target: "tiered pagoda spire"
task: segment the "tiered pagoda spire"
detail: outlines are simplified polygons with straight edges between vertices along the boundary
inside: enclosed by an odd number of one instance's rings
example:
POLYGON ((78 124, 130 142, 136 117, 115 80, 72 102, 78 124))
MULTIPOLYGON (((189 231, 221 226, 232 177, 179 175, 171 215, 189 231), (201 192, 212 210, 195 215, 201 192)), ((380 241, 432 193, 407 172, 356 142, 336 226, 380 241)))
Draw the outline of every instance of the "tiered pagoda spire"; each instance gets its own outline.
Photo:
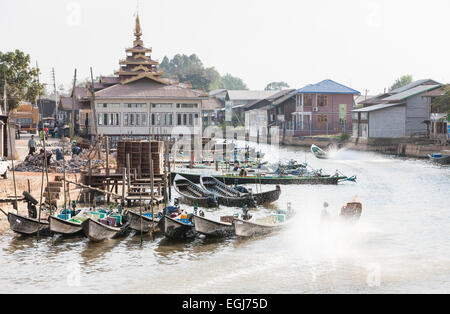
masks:
POLYGON ((115 74, 120 76, 121 84, 127 84, 145 77, 149 78, 163 84, 168 84, 166 80, 159 77, 164 73, 158 69, 159 62, 151 59, 152 49, 144 47, 143 42, 141 39, 142 31, 140 24, 139 16, 137 14, 136 21, 135 31, 134 33, 135 39, 133 43, 133 47, 126 49, 127 58, 120 61, 120 70, 115 74))

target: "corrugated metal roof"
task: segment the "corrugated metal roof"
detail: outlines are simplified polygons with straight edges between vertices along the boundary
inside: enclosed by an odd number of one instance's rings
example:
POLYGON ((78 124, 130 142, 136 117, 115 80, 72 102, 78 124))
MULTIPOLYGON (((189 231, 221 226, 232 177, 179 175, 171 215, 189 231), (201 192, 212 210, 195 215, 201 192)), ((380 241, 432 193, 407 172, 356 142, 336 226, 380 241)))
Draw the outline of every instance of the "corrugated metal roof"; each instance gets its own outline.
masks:
POLYGON ((119 84, 106 88, 95 93, 98 98, 110 98, 108 97, 116 98, 121 97, 130 98, 137 97, 141 98, 146 97, 181 98, 196 98, 207 99, 207 96, 201 91, 193 89, 187 88, 182 84, 172 85, 168 85, 160 84, 149 79, 142 79, 125 85, 119 84))
POLYGON ((384 98, 383 101, 388 101, 386 102, 403 100, 405 99, 422 93, 428 91, 435 89, 440 87, 442 85, 421 85, 416 87, 412 88, 400 93, 384 98))
POLYGON ((401 93, 408 90, 421 85, 436 85, 440 83, 430 79, 421 79, 423 80, 418 80, 399 88, 390 91, 390 93, 395 94, 401 93))
POLYGON ((343 85, 332 80, 328 79, 320 82, 316 84, 310 84, 302 88, 295 91, 295 94, 313 93, 328 94, 353 94, 360 95, 360 92, 343 85))
POLYGON ((367 107, 351 111, 354 112, 369 112, 377 110, 379 110, 396 106, 404 105, 404 103, 395 103, 391 104, 380 104, 367 107))
POLYGON ((280 91, 270 91, 240 90, 228 90, 228 96, 230 100, 253 100, 264 99, 273 95, 279 92, 280 91))

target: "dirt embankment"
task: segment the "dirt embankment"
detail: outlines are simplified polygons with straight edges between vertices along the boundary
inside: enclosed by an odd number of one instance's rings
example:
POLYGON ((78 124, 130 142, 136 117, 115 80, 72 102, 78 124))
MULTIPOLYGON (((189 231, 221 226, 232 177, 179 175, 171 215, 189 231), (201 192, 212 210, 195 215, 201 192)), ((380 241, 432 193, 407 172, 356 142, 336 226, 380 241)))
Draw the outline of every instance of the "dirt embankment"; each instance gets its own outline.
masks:
MULTIPOLYGON (((21 198, 23 191, 28 191, 28 181, 29 179, 31 195, 39 201, 40 199, 42 180, 42 173, 34 172, 15 172, 17 196, 21 198)), ((13 176, 11 171, 7 180, 0 178, 0 198, 3 199, 15 196, 13 176)), ((9 229, 9 224, 5 215, 0 212, 0 234, 6 233, 9 229)), ((80 191, 79 189, 72 185, 69 190, 71 199, 77 199, 80 191)), ((27 205, 23 202, 19 202, 19 213, 27 215, 27 205)), ((0 208, 6 212, 10 211, 14 211, 12 204, 0 204, 0 208)), ((76 180, 80 181, 80 174, 67 174, 67 178, 74 181, 76 180)), ((49 173, 49 180, 53 181, 55 176, 61 174, 49 173)), ((58 204, 63 204, 63 194, 62 192, 58 204)), ((44 174, 44 188, 46 184, 46 177, 44 174)), ((69 199, 69 195, 67 195, 67 199, 69 199)), ((43 214, 45 217, 46 213, 43 214)))

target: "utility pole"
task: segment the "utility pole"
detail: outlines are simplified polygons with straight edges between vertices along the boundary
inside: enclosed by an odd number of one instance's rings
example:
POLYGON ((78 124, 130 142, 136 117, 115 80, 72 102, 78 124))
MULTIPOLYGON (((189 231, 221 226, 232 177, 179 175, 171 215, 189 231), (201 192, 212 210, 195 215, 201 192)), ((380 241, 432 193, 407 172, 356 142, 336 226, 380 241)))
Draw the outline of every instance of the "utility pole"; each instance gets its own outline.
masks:
POLYGON ((56 82, 55 75, 55 71, 53 67, 52 69, 52 73, 53 83, 55 98, 55 119, 57 122, 58 118, 58 108, 57 99, 58 101, 57 95, 56 82))
POLYGON ((74 107, 75 105, 75 91, 76 83, 77 69, 75 69, 74 76, 72 94, 72 106, 71 121, 70 134, 71 142, 73 142, 74 131, 75 113, 74 107))

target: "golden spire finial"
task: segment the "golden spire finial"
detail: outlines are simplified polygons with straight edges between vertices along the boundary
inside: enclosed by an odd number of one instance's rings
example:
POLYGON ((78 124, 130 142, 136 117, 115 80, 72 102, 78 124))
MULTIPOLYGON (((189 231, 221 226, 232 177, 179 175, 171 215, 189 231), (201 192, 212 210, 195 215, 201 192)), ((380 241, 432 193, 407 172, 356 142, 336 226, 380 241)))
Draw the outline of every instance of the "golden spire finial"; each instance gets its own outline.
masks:
POLYGON ((136 24, 135 31, 134 35, 135 35, 137 40, 140 40, 140 38, 142 35, 142 33, 140 23, 139 16, 137 13, 136 20, 136 24))

